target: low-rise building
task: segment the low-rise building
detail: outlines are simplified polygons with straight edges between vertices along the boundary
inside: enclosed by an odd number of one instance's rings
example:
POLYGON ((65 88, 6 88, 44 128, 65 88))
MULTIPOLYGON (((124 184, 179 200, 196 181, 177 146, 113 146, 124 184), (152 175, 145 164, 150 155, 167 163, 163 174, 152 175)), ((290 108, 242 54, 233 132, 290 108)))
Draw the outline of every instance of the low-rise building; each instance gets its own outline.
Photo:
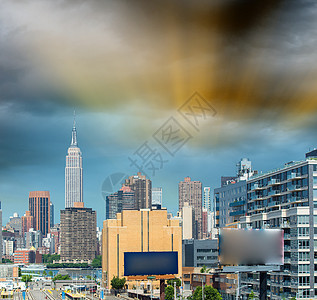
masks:
POLYGON ((205 266, 208 268, 214 268, 218 267, 218 240, 207 239, 201 240, 196 240, 192 239, 190 240, 183 240, 182 249, 182 255, 183 267, 199 267, 201 268, 205 266))
MULTIPOLYGON (((173 251, 178 253, 178 274, 174 274, 178 277, 181 277, 182 265, 182 230, 178 220, 171 220, 167 218, 167 209, 158 210, 142 209, 140 210, 127 210, 117 214, 117 218, 105 220, 103 224, 103 230, 102 239, 103 237, 102 262, 103 285, 109 287, 111 279, 115 276, 124 277, 124 252, 148 252, 173 251)), ((133 282, 128 282, 129 287, 132 288, 133 282)), ((159 283, 154 281, 153 286, 159 285, 159 283)))

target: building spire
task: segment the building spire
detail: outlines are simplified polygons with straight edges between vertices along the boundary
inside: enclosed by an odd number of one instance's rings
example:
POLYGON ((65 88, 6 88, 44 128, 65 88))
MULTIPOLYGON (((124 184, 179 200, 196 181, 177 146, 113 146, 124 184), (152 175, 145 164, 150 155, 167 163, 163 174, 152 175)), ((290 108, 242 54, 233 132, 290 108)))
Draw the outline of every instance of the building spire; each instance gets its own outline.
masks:
POLYGON ((77 142, 77 138, 76 123, 76 118, 75 120, 76 114, 74 109, 74 115, 73 126, 72 133, 71 146, 73 146, 77 147, 78 143, 77 142))

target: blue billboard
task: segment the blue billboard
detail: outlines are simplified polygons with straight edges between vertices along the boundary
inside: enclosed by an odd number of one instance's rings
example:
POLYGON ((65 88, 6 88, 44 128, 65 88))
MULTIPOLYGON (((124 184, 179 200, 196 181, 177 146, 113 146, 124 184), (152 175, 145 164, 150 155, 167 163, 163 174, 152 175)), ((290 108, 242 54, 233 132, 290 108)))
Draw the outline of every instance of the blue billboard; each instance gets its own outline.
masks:
POLYGON ((157 275, 178 274, 178 252, 167 251, 169 252, 124 252, 124 276, 150 275, 157 275))

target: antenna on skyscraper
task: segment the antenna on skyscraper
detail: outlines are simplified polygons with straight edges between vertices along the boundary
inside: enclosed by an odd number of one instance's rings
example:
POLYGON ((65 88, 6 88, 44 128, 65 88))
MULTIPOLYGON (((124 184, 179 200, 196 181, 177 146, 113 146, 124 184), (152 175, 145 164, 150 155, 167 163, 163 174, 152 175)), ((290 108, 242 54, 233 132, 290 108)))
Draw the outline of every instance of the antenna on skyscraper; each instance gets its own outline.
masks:
POLYGON ((77 127, 76 126, 76 112, 74 107, 74 113, 73 114, 74 118, 73 123, 73 128, 77 127))

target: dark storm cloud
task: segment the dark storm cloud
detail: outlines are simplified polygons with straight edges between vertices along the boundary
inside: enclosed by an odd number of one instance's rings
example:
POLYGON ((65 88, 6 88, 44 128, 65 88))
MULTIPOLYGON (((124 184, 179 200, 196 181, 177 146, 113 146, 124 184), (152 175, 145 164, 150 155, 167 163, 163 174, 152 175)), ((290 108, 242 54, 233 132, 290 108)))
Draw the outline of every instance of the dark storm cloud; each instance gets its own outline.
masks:
MULTIPOLYGON (((257 1, 253 0, 197 1, 128 1, 124 0, 98 1, 2 1, 0 4, 0 106, 5 114, 19 113, 38 116, 64 114, 73 106, 121 112, 129 107, 134 107, 131 113, 140 115, 130 123, 128 136, 135 137, 135 128, 143 128, 148 119, 140 113, 140 107, 148 107, 153 120, 161 115, 161 110, 175 111, 196 89, 212 102, 221 117, 218 132, 211 132, 210 137, 219 133, 219 146, 231 145, 231 135, 226 133, 226 122, 233 120, 241 127, 241 141, 253 122, 274 123, 282 118, 304 117, 317 109, 315 80, 317 55, 315 50, 317 46, 317 10, 315 1, 257 1)), ((1 129, 7 131, 3 136, 4 143, 17 134, 15 128, 10 129, 2 120, 1 129)), ((148 135, 148 131, 138 131, 138 138, 144 140, 148 135)), ((210 146, 206 139, 200 139, 201 144, 204 148, 210 146)))
POLYGON ((282 110, 287 105, 296 106, 299 97, 306 101, 306 93, 315 93, 312 86, 316 83, 311 78, 316 70, 315 66, 316 56, 312 50, 316 47, 316 3, 312 1, 268 1, 242 0, 210 1, 134 1, 33 1, 19 2, 3 1, 1 6, 4 15, 1 32, 2 48, 0 59, 2 86, 0 90, 2 99, 44 99, 94 107, 116 108, 138 99, 144 104, 158 106, 165 108, 174 107, 194 90, 198 89, 210 98, 217 99, 227 114, 238 102, 244 104, 241 110, 234 109, 244 118, 243 112, 252 108, 254 115, 261 115, 264 106, 268 110, 282 110), (175 87, 183 91, 176 101, 175 87), (11 67, 1 64, 13 60, 11 67))

